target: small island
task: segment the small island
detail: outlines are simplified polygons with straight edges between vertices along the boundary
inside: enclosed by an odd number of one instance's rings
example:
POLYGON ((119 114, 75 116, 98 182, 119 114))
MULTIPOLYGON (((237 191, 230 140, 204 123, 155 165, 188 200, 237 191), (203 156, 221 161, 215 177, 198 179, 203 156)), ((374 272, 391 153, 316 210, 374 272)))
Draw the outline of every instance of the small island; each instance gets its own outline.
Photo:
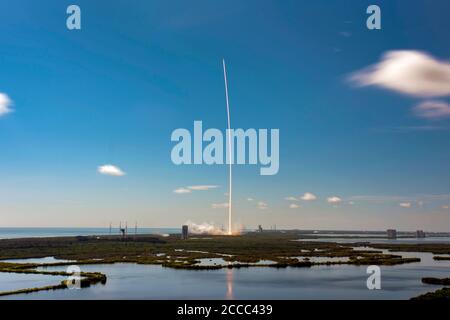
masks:
MULTIPOLYGON (((284 232, 251 232, 236 236, 214 235, 193 235, 187 239, 181 239, 179 235, 139 235, 124 237, 118 235, 11 239, 0 240, 0 272, 69 276, 67 272, 53 272, 45 271, 45 267, 96 264, 133 263, 142 264, 155 264, 170 268, 196 270, 202 270, 228 268, 252 268, 256 267, 277 268, 307 268, 319 265, 334 265, 338 264, 359 265, 393 265, 420 262, 419 258, 410 257, 405 259, 394 251, 429 252, 436 254, 450 254, 450 244, 395 244, 371 244, 371 250, 366 250, 367 243, 356 242, 352 243, 339 244, 330 240, 329 242, 300 239, 297 232, 286 231, 284 232), (50 257, 71 261, 69 262, 43 263, 36 264, 28 263, 1 262, 6 259, 21 259, 50 257), (201 260, 220 259, 223 263, 201 264, 201 260), (387 253, 381 249, 392 251, 387 253)), ((82 273, 82 285, 87 286, 106 282, 106 276, 99 273, 82 273)), ((64 281, 53 286, 20 290, 0 293, 0 295, 6 295, 67 288, 67 284, 64 281)))

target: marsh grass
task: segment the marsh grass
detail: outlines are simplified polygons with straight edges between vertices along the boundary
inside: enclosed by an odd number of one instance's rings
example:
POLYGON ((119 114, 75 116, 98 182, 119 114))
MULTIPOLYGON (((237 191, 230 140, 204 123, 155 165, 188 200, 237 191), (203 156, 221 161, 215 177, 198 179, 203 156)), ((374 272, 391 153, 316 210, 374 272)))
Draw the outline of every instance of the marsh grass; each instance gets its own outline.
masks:
MULTIPOLYGON (((353 250, 353 247, 368 245, 363 243, 343 244, 332 242, 298 241, 298 234, 294 232, 269 232, 265 233, 249 233, 237 236, 198 236, 182 241, 178 234, 167 237, 151 235, 141 235, 123 240, 120 236, 100 236, 16 239, 0 240, 0 259, 18 259, 52 257, 73 261, 41 264, 0 262, 0 272, 6 272, 70 276, 64 272, 45 271, 45 267, 74 265, 128 263, 160 265, 169 268, 195 270, 215 270, 223 268, 248 268, 253 267, 288 268, 306 268, 322 265, 392 265, 419 262, 420 258, 406 258, 393 254, 384 254, 380 251, 353 250), (336 261, 314 262, 294 258, 300 255, 304 257, 348 257, 348 261, 336 261), (199 259, 221 258, 228 263, 221 265, 199 265, 199 259), (269 264, 257 263, 262 260, 269 260, 275 262, 269 264)), ((436 245, 427 244, 409 245, 371 244, 371 247, 393 251, 414 251, 440 253, 450 253, 450 244, 436 245)), ((83 273, 82 285, 89 285, 106 282, 106 276, 99 273, 83 273)), ((51 286, 0 293, 0 295, 60 289, 66 288, 68 284, 64 282, 51 286)))

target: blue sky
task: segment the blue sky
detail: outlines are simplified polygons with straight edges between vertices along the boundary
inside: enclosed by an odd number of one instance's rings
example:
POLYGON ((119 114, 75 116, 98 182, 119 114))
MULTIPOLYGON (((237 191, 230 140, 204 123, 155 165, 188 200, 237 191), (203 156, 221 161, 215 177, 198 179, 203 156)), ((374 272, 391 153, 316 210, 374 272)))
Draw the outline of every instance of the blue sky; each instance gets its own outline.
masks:
POLYGON ((170 160, 171 132, 177 128, 192 128, 194 120, 202 120, 204 127, 226 128, 221 58, 225 58, 228 66, 232 123, 233 128, 280 128, 280 172, 274 176, 259 176, 259 166, 235 166, 234 185, 236 223, 251 227, 261 224, 295 228, 383 229, 388 228, 450 231, 450 119, 444 116, 437 118, 421 117, 415 108, 426 101, 450 104, 449 94, 418 96, 380 85, 358 86, 348 80, 350 75, 380 62, 388 51, 424 52, 443 65, 450 57, 448 1, 376 1, 382 11, 382 30, 367 30, 366 25, 368 1, 111 1, 76 1, 82 12, 82 30, 70 31, 66 28, 66 7, 73 2, 19 0, 12 3, 1 3, 0 92, 10 97, 12 112, 0 116, 0 219, 2 226, 105 226, 127 220, 147 226, 177 226, 189 220, 199 223, 209 221, 220 225, 226 223, 226 209, 212 209, 212 204, 226 202, 227 175, 226 166, 174 166, 170 160), (125 171, 124 177, 98 174, 97 167, 112 163, 125 171), (215 185, 220 187, 183 194, 173 193, 178 188, 196 185, 215 185), (299 198, 307 191, 318 198, 308 202, 299 198), (341 202, 329 203, 328 197, 338 197, 341 202), (285 201, 288 196, 296 197, 299 201, 285 201))

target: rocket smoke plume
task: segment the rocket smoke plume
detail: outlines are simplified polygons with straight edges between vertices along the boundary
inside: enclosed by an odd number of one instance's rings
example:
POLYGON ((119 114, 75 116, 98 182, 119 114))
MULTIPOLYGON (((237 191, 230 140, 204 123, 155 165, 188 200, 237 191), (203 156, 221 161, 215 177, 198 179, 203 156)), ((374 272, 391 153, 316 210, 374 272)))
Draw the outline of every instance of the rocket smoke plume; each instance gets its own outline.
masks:
POLYGON ((231 160, 232 154, 231 148, 232 146, 231 134, 230 113, 229 102, 228 91, 228 87, 225 61, 223 58, 223 70, 224 74, 225 92, 227 112, 228 128, 228 147, 229 153, 228 151, 229 159, 228 158, 229 166, 229 190, 228 194, 229 198, 228 207, 228 235, 232 235, 232 158, 231 160))
POLYGON ((211 223, 207 223, 197 224, 190 221, 189 221, 185 224, 187 224, 189 228, 189 232, 193 234, 198 234, 217 235, 222 235, 226 234, 223 230, 211 223))
MULTIPOLYGON (((191 221, 187 221, 186 224, 189 228, 189 233, 193 234, 202 235, 228 235, 228 232, 225 231, 212 223, 205 222, 201 224, 197 224, 191 221)), ((241 233, 243 229, 243 225, 236 225, 232 228, 234 229, 234 235, 241 234, 241 233)))

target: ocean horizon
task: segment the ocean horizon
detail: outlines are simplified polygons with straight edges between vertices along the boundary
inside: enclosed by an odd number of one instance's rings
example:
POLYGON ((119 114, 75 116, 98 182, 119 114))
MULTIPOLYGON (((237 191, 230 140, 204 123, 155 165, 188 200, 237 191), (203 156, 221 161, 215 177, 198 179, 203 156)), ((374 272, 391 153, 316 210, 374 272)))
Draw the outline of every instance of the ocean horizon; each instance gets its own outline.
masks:
MULTIPOLYGON (((76 236, 110 235, 120 235, 119 227, 108 228, 110 227, 103 228, 95 227, 0 227, 0 239, 34 238, 76 236)), ((179 234, 181 233, 181 228, 153 228, 147 227, 139 228, 129 227, 128 232, 130 235, 135 234, 179 234)))

